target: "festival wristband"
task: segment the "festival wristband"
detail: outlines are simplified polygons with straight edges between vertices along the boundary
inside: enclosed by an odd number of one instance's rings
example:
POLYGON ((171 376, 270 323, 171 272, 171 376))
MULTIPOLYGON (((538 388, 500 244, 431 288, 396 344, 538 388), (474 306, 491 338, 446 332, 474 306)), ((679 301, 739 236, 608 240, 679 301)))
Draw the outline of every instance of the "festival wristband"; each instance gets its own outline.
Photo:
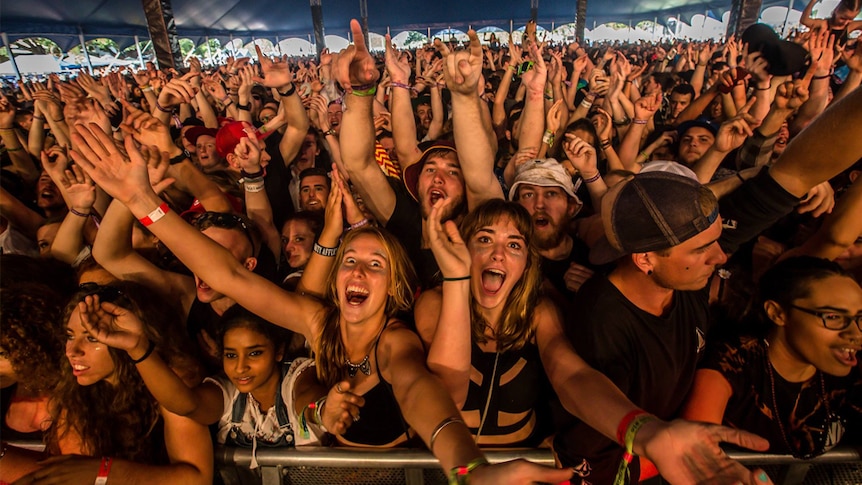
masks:
POLYGON ((103 457, 100 464, 98 473, 96 478, 93 485, 106 485, 111 468, 113 459, 110 457, 103 457))
POLYGON ((167 203, 163 202, 154 210, 144 217, 139 220, 144 227, 147 227, 161 219, 165 214, 169 212, 169 207, 167 203))

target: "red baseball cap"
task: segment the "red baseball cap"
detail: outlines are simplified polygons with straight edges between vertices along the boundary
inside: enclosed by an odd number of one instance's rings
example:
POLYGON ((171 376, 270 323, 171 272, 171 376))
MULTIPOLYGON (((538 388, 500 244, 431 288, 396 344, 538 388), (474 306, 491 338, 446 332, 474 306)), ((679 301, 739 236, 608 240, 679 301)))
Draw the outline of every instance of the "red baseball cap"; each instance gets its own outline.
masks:
POLYGON ((260 132, 249 123, 247 125, 251 128, 246 128, 246 122, 238 121, 232 121, 222 126, 218 131, 216 135, 216 149, 218 153, 222 158, 226 158, 228 154, 233 153, 236 146, 240 143, 241 139, 248 136, 251 132, 259 139, 265 138, 260 132))

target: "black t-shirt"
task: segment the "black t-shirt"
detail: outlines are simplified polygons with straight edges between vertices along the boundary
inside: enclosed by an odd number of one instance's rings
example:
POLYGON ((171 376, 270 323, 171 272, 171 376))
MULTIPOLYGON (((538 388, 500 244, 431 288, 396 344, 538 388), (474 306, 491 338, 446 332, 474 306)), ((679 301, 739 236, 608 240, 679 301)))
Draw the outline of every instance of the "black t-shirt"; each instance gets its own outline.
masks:
MULTIPOLYGON (((566 323, 566 331, 577 352, 592 366, 610 378, 634 404, 663 419, 669 419, 676 415, 691 386, 700 352, 704 346, 704 336, 708 329, 708 290, 692 291, 676 291, 666 317, 658 317, 643 311, 628 300, 605 276, 596 275, 582 286, 575 299, 576 317, 566 323)), ((586 459, 593 471, 587 480, 593 483, 611 483, 624 450, 620 446, 573 417, 568 416, 568 424, 555 436, 554 447, 564 467, 581 466, 586 459)), ((632 471, 632 477, 638 476, 636 466, 632 471)))
POLYGON ((288 185, 292 177, 290 169, 286 166, 280 151, 279 146, 283 135, 275 131, 266 140, 267 146, 266 150, 271 159, 266 168, 265 186, 267 196, 273 211, 273 223, 277 230, 280 231, 287 217, 295 212, 289 190, 288 185))
POLYGON ((387 177, 388 181, 394 192, 396 200, 394 210, 385 227, 391 233, 401 242, 414 266, 418 276, 421 289, 427 289, 435 287, 440 281, 439 268, 431 250, 422 248, 422 219, 419 205, 407 191, 403 184, 399 179, 392 177, 387 177))
POLYGON ((720 372, 731 385, 732 394, 726 406, 723 424, 752 432, 768 440, 770 444, 769 453, 802 455, 823 454, 837 443, 836 436, 828 437, 832 421, 828 416, 827 408, 844 422, 843 443, 859 444, 858 423, 862 423, 862 371, 855 366, 847 377, 838 377, 818 372, 806 382, 788 382, 774 370, 768 360, 766 343, 761 339, 746 336, 711 345, 700 367, 720 372), (777 413, 781 418, 781 425, 774 419, 777 413))

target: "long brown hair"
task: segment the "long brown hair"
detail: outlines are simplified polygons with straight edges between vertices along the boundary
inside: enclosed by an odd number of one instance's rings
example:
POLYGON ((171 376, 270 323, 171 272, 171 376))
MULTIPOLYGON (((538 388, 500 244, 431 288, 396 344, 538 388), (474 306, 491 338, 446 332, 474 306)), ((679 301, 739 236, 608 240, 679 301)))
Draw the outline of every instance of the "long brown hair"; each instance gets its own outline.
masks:
POLYGON ((354 240, 365 235, 374 236, 380 243, 389 261, 389 274, 388 297, 386 302, 385 313, 387 319, 401 312, 405 312, 412 308, 416 277, 414 269, 400 243, 388 231, 372 226, 365 226, 346 233, 335 256, 335 261, 328 276, 329 285, 326 290, 325 298, 327 306, 325 311, 323 324, 316 351, 316 366, 318 378, 327 388, 348 377, 344 364, 347 358, 346 348, 341 338, 340 328, 337 287, 337 275, 343 260, 345 248, 354 240))
MULTIPOLYGON (((78 385, 68 359, 62 359, 59 382, 51 398, 50 409, 53 422, 46 435, 47 450, 53 454, 60 454, 59 442, 71 432, 80 436, 85 454, 93 456, 110 456, 148 463, 164 462, 166 458, 159 420, 158 404, 148 390, 127 353, 108 346, 118 384, 114 385, 104 380, 88 386, 78 385)), ((132 282, 116 282, 106 286, 85 284, 66 306, 62 324, 64 334, 56 336, 65 340, 65 325, 79 302, 89 295, 99 294, 101 301, 109 301, 132 312, 146 324, 145 332, 149 340, 155 344, 159 356, 171 366, 187 376, 201 373, 197 363, 189 357, 180 313, 152 290, 132 282)))
MULTIPOLYGON (((516 283, 507 297, 500 322, 494 332, 498 350, 504 351, 521 349, 527 342, 532 340, 534 334, 533 315, 540 294, 541 282, 538 253, 532 242, 533 230, 531 219, 528 212, 519 204, 498 199, 493 199, 483 203, 468 214, 461 223, 460 232, 465 242, 469 243, 470 239, 481 229, 507 218, 512 222, 524 238, 528 256, 523 275, 516 283)), ((472 339, 477 342, 486 342, 485 329, 490 325, 481 314, 478 304, 471 294, 471 319, 472 339)))

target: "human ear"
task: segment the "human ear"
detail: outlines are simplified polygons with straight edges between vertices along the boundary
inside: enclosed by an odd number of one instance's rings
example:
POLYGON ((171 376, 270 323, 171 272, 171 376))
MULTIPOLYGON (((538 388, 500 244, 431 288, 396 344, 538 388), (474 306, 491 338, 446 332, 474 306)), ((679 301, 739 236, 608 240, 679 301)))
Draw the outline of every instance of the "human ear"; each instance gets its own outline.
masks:
POLYGON ((652 253, 635 253, 630 256, 635 266, 642 272, 647 275, 651 275, 654 269, 652 258, 653 258, 652 253))
POLYGON ((763 307, 769 319, 775 324, 779 326, 783 326, 786 325, 786 314, 784 310, 780 305, 780 304, 773 300, 768 300, 764 302, 763 307))
POLYGON ((252 271, 254 270, 257 264, 257 259, 254 257, 250 257, 245 260, 244 265, 247 270, 252 271))

